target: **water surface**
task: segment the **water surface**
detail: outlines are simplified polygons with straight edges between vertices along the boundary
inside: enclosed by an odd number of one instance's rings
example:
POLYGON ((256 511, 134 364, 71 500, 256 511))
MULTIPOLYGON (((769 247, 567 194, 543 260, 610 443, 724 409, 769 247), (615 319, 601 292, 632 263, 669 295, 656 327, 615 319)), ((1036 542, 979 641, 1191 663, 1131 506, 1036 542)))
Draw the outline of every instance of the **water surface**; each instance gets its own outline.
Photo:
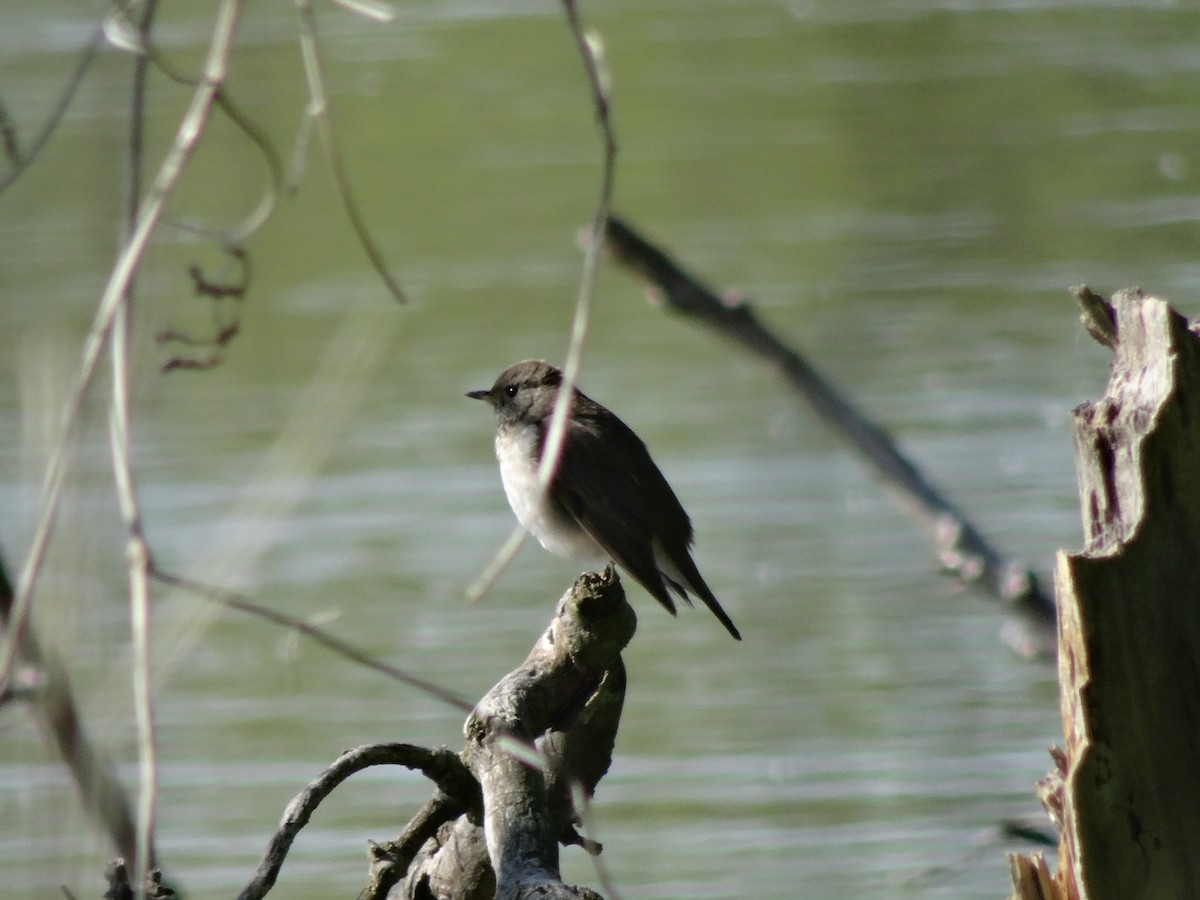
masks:
MULTIPOLYGON (((872 413, 1000 546, 1047 571, 1056 548, 1079 544, 1069 410, 1103 390, 1107 356, 1078 330, 1066 286, 1085 281, 1104 291, 1137 282, 1193 309, 1199 14, 1165 3, 662 2, 597 4, 585 11, 605 39, 620 149, 616 207, 715 285, 752 295, 763 316, 872 413)), ((599 187, 599 147, 580 67, 555 5, 443 3, 402 6, 396 23, 375 27, 333 7, 319 9, 336 124, 364 216, 413 302, 395 307, 354 243, 315 145, 300 189, 248 245, 255 272, 237 336, 214 371, 156 373, 173 349, 153 344, 158 329, 211 330, 211 308, 193 295, 184 267, 198 262, 213 279, 238 274, 212 243, 181 229, 163 229, 139 282, 136 459, 151 541, 163 565, 239 588, 472 698, 521 660, 577 571, 531 545, 481 606, 465 606, 462 591, 511 526, 491 452, 491 419, 462 396, 520 357, 561 358, 581 264, 575 241, 599 187)), ((614 879, 627 897, 999 897, 1008 893, 999 819, 1038 811, 1033 788, 1060 733, 1052 670, 1015 659, 1000 643, 1001 614, 938 576, 923 536, 753 359, 645 303, 639 287, 608 268, 600 274, 583 384, 644 436, 696 521, 698 564, 747 638, 736 646, 703 610, 671 618, 634 589, 641 627, 627 655, 631 683, 614 765, 596 796, 596 823, 614 879)), ((230 896, 247 880, 286 802, 344 748, 375 740, 461 745, 461 714, 262 624, 162 590, 156 594, 162 860, 194 896, 230 896)), ((0 441, 0 542, 14 567, 30 541, 47 441, 115 247, 130 61, 102 52, 47 153, 0 201, 0 441)), ((105 378, 87 408, 58 537, 37 600, 40 625, 69 660, 94 731, 134 783, 121 539, 107 456, 105 378)), ((17 896, 96 892, 107 848, 92 836, 63 774, 16 709, 0 717, 0 871, 17 896)), ((392 837, 430 792, 419 776, 374 772, 338 791, 304 832, 276 892, 291 898, 349 895, 362 883, 365 840, 392 837)), ((95 22, 71 5, 15 4, 0 19, 0 85, 23 138, 43 119, 95 22)), ((289 7, 253 4, 244 19, 230 90, 288 158, 306 98, 289 7)), ((254 208, 265 172, 236 129, 216 123, 172 205, 172 218, 223 229, 254 208)), ((174 4, 160 16, 159 46, 194 72, 208 31, 208 4, 174 4)), ((151 159, 165 153, 188 92, 159 80, 152 86, 151 159)), ((587 858, 570 849, 562 857, 568 878, 597 883, 587 858)))

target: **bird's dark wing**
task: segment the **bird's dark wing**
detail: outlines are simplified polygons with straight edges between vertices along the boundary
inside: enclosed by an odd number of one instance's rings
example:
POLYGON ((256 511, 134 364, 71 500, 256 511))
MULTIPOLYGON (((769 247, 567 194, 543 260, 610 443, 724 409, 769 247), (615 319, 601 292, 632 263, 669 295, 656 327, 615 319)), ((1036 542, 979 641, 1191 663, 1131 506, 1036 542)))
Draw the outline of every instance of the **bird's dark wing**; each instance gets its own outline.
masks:
POLYGON ((653 548, 656 537, 662 542, 665 532, 686 546, 691 540, 691 526, 687 515, 639 438, 612 413, 582 396, 578 402, 591 404, 586 417, 573 416, 556 476, 550 486, 550 499, 579 523, 599 545, 669 611, 675 615, 675 605, 658 568, 653 548), (653 511, 658 526, 657 530, 648 518, 653 511))
POLYGON ((668 585, 690 606, 689 590, 694 591, 734 638, 741 641, 740 633, 705 582, 689 553, 693 532, 688 515, 640 439, 612 413, 580 393, 556 476, 549 489, 550 500, 571 517, 624 569, 674 615, 676 611, 668 585), (665 559, 656 559, 655 546, 665 559), (668 575, 659 569, 665 564, 668 575))

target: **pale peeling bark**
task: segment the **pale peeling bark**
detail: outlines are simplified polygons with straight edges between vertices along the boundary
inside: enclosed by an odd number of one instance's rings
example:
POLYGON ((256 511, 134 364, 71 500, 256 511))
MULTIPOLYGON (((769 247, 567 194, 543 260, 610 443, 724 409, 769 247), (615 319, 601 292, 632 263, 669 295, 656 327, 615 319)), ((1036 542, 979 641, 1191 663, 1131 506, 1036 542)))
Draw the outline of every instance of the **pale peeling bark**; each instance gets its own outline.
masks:
POLYGON ((1062 827, 1057 875, 1050 886, 1036 860, 1013 860, 1015 897, 1081 900, 1200 899, 1200 341, 1187 322, 1163 301, 1130 289, 1117 294, 1110 308, 1085 289, 1079 289, 1090 331, 1116 352, 1106 397, 1075 410, 1075 442, 1085 541, 1082 553, 1059 553, 1056 576, 1059 617, 1059 674, 1065 750, 1042 792, 1048 808, 1062 827))

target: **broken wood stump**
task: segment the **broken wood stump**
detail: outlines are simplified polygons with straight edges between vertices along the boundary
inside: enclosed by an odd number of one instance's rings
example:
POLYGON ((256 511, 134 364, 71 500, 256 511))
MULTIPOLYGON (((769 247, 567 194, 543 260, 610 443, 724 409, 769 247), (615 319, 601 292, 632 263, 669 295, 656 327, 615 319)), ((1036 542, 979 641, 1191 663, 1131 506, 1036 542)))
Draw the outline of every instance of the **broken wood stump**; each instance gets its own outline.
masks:
POLYGON ((1055 754, 1056 768, 1040 788, 1043 801, 1061 829, 1058 870, 1053 879, 1040 858, 1010 857, 1015 897, 1021 900, 1144 900, 1200 898, 1200 337, 1190 324, 1164 301, 1132 288, 1116 294, 1110 306, 1085 288, 1077 288, 1087 330, 1116 353, 1105 397, 1074 410, 1074 439, 1085 543, 1082 552, 1059 552, 1055 580, 1058 605, 1058 666, 1065 747, 1055 754))

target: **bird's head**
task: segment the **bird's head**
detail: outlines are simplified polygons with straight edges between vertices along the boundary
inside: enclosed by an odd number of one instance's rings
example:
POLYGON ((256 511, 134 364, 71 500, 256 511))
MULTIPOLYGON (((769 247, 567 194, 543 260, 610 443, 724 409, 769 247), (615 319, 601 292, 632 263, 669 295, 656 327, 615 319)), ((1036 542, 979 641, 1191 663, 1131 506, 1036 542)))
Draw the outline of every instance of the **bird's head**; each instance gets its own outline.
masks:
POLYGON ((549 419, 555 403, 562 380, 561 370, 541 360, 526 360, 513 365, 501 372, 490 389, 467 392, 466 396, 488 402, 493 408, 501 424, 539 424, 549 419))

